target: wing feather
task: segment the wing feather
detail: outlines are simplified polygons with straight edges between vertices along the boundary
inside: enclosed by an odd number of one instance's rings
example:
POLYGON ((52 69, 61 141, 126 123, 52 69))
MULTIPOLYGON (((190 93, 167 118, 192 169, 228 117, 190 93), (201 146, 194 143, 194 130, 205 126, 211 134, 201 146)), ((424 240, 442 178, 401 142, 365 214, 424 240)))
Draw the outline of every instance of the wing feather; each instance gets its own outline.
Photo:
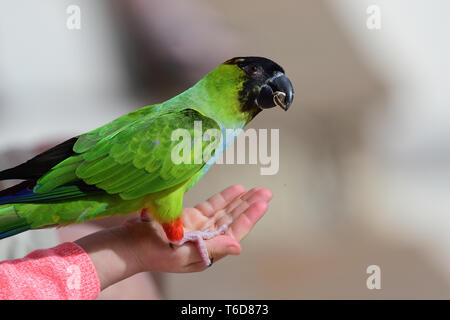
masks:
MULTIPOLYGON (((172 149, 180 142, 171 140, 173 132, 178 129, 184 129, 189 133, 190 137, 194 137, 194 121, 201 121, 202 127, 202 136, 207 129, 220 129, 219 123, 193 109, 184 109, 182 110, 150 114, 138 117, 131 123, 117 122, 108 129, 102 127, 96 131, 80 136, 79 140, 75 143, 74 150, 79 153, 77 161, 69 158, 66 165, 57 165, 48 173, 38 180, 35 192, 47 192, 64 184, 73 183, 80 181, 101 189, 111 194, 118 194, 124 199, 136 199, 146 194, 163 190, 176 185, 188 179, 198 173, 209 159, 205 159, 200 163, 186 163, 176 164, 171 160, 172 149)), ((213 142, 201 140, 203 150, 212 143, 219 145, 220 141, 215 139, 213 142)), ((191 154, 193 154, 194 144, 191 140, 191 154)))

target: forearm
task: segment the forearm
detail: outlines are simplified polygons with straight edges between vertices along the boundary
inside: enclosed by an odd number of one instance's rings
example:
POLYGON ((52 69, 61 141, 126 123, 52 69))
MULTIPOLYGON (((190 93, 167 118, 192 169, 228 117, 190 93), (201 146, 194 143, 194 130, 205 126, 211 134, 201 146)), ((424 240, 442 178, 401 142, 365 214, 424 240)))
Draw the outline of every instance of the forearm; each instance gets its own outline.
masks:
POLYGON ((132 230, 125 227, 119 226, 91 234, 74 242, 67 242, 50 249, 36 250, 21 259, 4 261, 0 263, 0 300, 5 299, 93 299, 97 297, 100 291, 111 285, 135 274, 141 272, 140 264, 134 253, 135 241, 132 230))
POLYGON ((94 265, 100 282, 101 291, 111 285, 129 277, 137 273, 141 272, 136 256, 130 248, 134 248, 129 242, 131 237, 127 234, 128 230, 122 227, 116 227, 91 234, 75 241, 78 245, 86 251, 94 265))

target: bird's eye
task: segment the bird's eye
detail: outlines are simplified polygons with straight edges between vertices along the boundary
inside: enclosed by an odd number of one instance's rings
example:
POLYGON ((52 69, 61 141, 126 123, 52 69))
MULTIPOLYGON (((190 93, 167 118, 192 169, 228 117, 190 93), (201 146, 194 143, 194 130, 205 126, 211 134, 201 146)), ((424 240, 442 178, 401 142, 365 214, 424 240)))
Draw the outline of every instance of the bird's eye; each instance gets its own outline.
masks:
POLYGON ((253 77, 257 77, 261 75, 262 75, 263 71, 261 67, 255 64, 251 64, 247 66, 246 70, 249 75, 253 77))

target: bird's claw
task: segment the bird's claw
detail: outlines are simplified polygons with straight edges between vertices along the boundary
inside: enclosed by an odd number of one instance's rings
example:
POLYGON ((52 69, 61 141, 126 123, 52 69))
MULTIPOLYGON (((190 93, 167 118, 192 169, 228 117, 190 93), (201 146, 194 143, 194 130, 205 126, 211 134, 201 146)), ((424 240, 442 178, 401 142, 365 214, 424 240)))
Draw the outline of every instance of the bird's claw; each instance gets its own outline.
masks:
POLYGON ((204 239, 205 241, 213 238, 218 235, 223 234, 229 227, 225 224, 213 231, 210 231, 210 228, 206 229, 202 231, 193 231, 185 233, 185 234, 182 240, 174 244, 178 246, 183 244, 189 241, 195 242, 198 249, 201 257, 206 266, 210 267, 214 260, 209 258, 209 256, 204 239))

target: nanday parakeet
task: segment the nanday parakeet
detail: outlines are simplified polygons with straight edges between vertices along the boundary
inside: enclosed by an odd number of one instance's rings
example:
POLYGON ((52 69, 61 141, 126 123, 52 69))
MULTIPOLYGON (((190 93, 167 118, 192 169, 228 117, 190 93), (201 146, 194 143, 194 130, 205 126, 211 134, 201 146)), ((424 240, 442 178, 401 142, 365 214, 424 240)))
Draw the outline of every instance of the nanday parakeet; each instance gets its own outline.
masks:
MULTIPOLYGON (((206 264, 211 264, 202 239, 207 239, 225 230, 226 226, 213 232, 205 231, 199 239, 184 232, 181 220, 184 193, 192 187, 206 173, 214 162, 204 158, 200 163, 196 162, 176 164, 171 160, 171 151, 178 142, 171 140, 172 131, 183 128, 192 135, 195 121, 201 121, 203 133, 209 129, 217 129, 224 133, 226 129, 242 129, 263 109, 279 106, 287 110, 293 101, 293 86, 280 66, 269 59, 258 57, 241 57, 231 59, 218 66, 191 88, 165 102, 140 108, 101 127, 71 139, 47 151, 16 167, 0 172, 0 180, 19 179, 25 181, 0 193, 0 239, 28 230, 79 223, 95 218, 138 212, 150 214, 152 218, 161 224, 169 241, 180 244, 192 240, 198 240, 201 254, 206 264)), ((202 148, 208 144, 203 141, 202 148)))

